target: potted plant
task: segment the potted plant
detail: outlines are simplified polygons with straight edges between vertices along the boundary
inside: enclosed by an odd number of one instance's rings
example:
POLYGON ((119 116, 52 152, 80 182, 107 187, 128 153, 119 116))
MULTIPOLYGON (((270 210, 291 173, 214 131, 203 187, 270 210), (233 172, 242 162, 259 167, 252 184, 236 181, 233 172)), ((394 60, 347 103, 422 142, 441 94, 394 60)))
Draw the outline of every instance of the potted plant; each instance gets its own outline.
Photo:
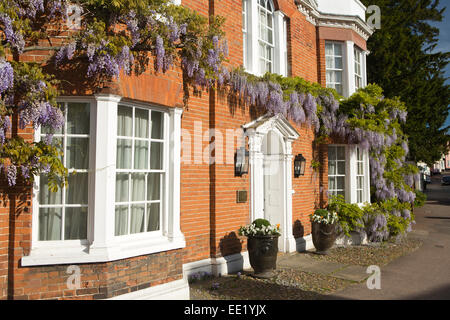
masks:
POLYGON ((250 224, 251 225, 243 226, 239 229, 239 234, 248 237, 248 248, 250 264, 254 271, 254 276, 260 278, 270 278, 274 276, 273 272, 276 268, 276 264, 278 251, 278 237, 280 236, 279 225, 271 225, 270 222, 264 219, 257 219, 250 224))
POLYGON ((311 217, 312 227, 312 237, 313 243, 316 249, 316 254, 327 254, 329 249, 333 246, 337 236, 336 226, 338 219, 338 214, 334 211, 329 211, 325 209, 317 209, 311 217))

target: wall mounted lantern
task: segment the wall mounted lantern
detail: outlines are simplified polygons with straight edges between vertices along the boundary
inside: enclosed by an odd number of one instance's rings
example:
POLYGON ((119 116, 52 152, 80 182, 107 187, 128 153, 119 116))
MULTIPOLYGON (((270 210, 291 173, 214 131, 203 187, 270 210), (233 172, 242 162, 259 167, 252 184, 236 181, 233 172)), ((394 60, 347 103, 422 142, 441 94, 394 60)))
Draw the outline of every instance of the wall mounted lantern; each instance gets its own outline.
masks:
POLYGON ((245 174, 248 174, 249 166, 249 151, 247 151, 244 147, 240 147, 237 151, 235 155, 235 175, 237 176, 241 176, 245 174))
POLYGON ((306 164, 306 159, 302 156, 304 155, 300 154, 296 156, 294 162, 294 175, 296 178, 300 176, 304 176, 305 172, 306 164))

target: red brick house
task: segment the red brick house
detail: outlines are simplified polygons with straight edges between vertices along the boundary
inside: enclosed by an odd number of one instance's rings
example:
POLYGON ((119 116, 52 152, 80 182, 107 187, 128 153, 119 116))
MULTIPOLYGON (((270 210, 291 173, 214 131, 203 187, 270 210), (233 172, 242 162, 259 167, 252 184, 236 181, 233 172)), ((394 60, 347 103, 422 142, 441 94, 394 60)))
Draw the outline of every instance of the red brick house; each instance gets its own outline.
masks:
MULTIPOLYGON (((309 215, 326 200, 326 192, 345 195, 347 201, 361 203, 370 200, 368 156, 353 146, 331 141, 329 145, 314 146, 314 128, 296 125, 280 115, 272 117, 257 115, 252 110, 235 104, 220 92, 212 91, 191 96, 188 109, 183 107, 183 89, 179 70, 174 69, 162 76, 149 72, 139 76, 122 77, 109 92, 93 93, 79 87, 72 88, 72 95, 59 98, 65 110, 66 126, 54 137, 64 142, 64 162, 66 167, 78 174, 69 177, 69 187, 54 193, 48 192, 45 179, 37 177, 34 187, 18 186, 13 189, 4 186, 0 212, 0 299, 189 299, 188 275, 201 271, 224 274, 248 267, 246 240, 236 234, 240 226, 262 217, 281 225, 280 251, 291 252, 312 248, 309 215), (249 153, 249 173, 241 176, 235 174, 234 154, 242 145, 249 153), (293 172, 293 160, 300 153, 308 161, 304 176, 296 177, 293 172), (319 159, 322 165, 318 173, 311 168, 311 159, 319 159), (277 173, 269 173, 274 166, 277 173)), ((190 7, 205 15, 220 15, 226 17, 225 30, 229 46, 229 63, 232 68, 243 64, 246 71, 260 76, 268 71, 287 76, 296 76, 334 88, 346 97, 366 84, 366 41, 373 31, 365 21, 365 7, 357 0, 224 0, 218 1, 182 0, 181 5, 190 7)), ((39 139, 42 133, 29 128, 20 133, 26 140, 39 139)), ((30 52, 30 59, 43 59, 42 54, 30 52)))

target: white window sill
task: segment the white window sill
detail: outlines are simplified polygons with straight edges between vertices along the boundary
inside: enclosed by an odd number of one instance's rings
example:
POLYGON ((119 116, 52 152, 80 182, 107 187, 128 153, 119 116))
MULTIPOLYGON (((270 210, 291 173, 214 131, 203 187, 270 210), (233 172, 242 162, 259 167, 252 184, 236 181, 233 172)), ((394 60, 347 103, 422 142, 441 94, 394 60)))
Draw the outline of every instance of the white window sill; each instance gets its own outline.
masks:
POLYGON ((170 240, 166 237, 159 237, 156 239, 153 237, 148 239, 142 239, 131 241, 124 241, 116 240, 109 247, 95 248, 80 244, 76 246, 47 246, 37 247, 32 249, 29 256, 22 257, 21 262, 21 266, 34 266, 53 265, 70 264, 97 263, 113 261, 127 258, 184 248, 186 245, 185 241, 181 238, 170 240))

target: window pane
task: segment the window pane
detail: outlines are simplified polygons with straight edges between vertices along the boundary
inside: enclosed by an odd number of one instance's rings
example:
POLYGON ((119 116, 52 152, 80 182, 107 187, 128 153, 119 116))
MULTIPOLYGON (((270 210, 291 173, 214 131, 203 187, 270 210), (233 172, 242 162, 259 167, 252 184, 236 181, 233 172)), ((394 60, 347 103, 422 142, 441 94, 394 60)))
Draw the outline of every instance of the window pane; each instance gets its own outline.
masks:
POLYGON ((147 205, 147 231, 155 231, 160 229, 160 203, 154 203, 147 205))
POLYGON ((358 176, 357 179, 357 189, 363 189, 364 183, 364 177, 360 176, 358 176))
POLYGON ((131 137, 132 135, 132 108, 122 106, 118 106, 118 122, 117 129, 118 127, 117 134, 119 136, 127 136, 131 137))
POLYGON ((341 83, 342 83, 342 72, 340 71, 335 71, 334 74, 334 78, 335 76, 334 82, 341 83))
POLYGON ((336 189, 340 190, 344 190, 345 188, 345 177, 341 177, 340 176, 336 177, 336 189))
POLYGON ((160 184, 161 178, 161 174, 159 173, 149 173, 147 179, 147 200, 160 200, 160 189, 161 185, 160 184))
POLYGON ((128 206, 116 206, 115 211, 115 236, 124 235, 128 233, 128 206))
POLYGON ((331 146, 329 147, 328 148, 328 159, 331 160, 335 160, 336 158, 336 147, 331 146))
POLYGON ((66 208, 65 213, 65 240, 87 239, 87 227, 88 207, 82 207, 80 208, 66 208))
POLYGON ((342 95, 343 93, 343 88, 341 84, 337 85, 334 86, 334 87, 338 93, 342 95))
POLYGON ((51 192, 48 187, 48 178, 45 174, 40 176, 39 198, 39 204, 42 205, 50 204, 54 205, 58 204, 62 204, 62 195, 61 188, 60 188, 55 192, 51 192))
POLYGON ((335 43, 334 46, 334 55, 338 56, 342 56, 342 48, 341 44, 339 44, 335 43))
POLYGON ((137 169, 148 169, 148 141, 142 141, 136 140, 135 143, 134 164, 134 168, 137 169))
POLYGON ((345 175, 346 170, 345 169, 345 162, 343 161, 338 161, 337 169, 338 169, 337 173, 340 175, 345 175))
POLYGON ((343 68, 342 59, 341 57, 336 57, 334 60, 335 64, 335 68, 337 69, 341 69, 343 68))
POLYGON ((145 205, 143 204, 141 205, 132 205, 131 208, 131 217, 130 232, 131 234, 144 232, 145 224, 144 218, 145 210, 145 205))
POLYGON ((149 111, 147 110, 135 108, 135 137, 144 138, 148 138, 149 134, 149 111))
POLYGON ((358 190, 357 193, 357 203, 362 203, 363 201, 363 192, 362 190, 358 190))
POLYGON ((345 147, 341 146, 339 147, 337 147, 337 159, 340 160, 345 160, 345 147))
POLYGON ((116 182, 115 201, 118 202, 125 202, 129 201, 129 182, 128 177, 130 176, 126 173, 122 174, 120 173, 116 175, 116 182))
POLYGON ((163 152, 162 154, 163 148, 163 144, 159 142, 152 142, 151 145, 151 169, 157 169, 155 170, 162 169, 162 158, 163 152))
MULTIPOLYGON (((267 14, 267 26, 272 29, 273 27, 273 15, 271 14, 267 14)), ((273 32, 271 31, 270 31, 271 33, 273 32)))
POLYGON ((326 68, 334 68, 334 61, 332 57, 327 56, 326 59, 326 68))
POLYGON ((329 56, 332 56, 334 53, 333 48, 333 44, 329 43, 326 43, 325 46, 325 54, 329 56))
POLYGON ((328 182, 328 189, 331 191, 336 189, 335 177, 329 177, 328 182))
POLYGON ((358 162, 357 170, 357 174, 360 175, 364 175, 364 173, 363 162, 358 162))
POLYGON ((39 208, 39 240, 42 241, 57 240, 61 240, 61 234, 62 212, 62 208, 39 208))
POLYGON ((67 118, 67 134, 89 134, 90 122, 90 116, 89 118, 90 110, 90 104, 86 103, 68 103, 67 118))
POLYGON ((131 176, 131 180, 132 186, 131 184, 132 190, 132 201, 145 201, 145 174, 141 173, 143 174, 132 174, 131 176))
POLYGON ((152 133, 151 139, 163 139, 164 137, 163 133, 164 131, 164 124, 163 122, 164 118, 164 114, 161 112, 152 111, 151 115, 152 133))
POLYGON ((75 173, 69 175, 68 180, 68 185, 66 189, 66 204, 88 204, 88 173, 75 173))
POLYGON ((328 175, 335 175, 337 173, 336 170, 336 161, 329 161, 328 164, 328 175))
POLYGON ((73 138, 67 137, 66 160, 66 167, 72 169, 89 169, 89 138, 73 138))
POLYGON ((119 139, 118 138, 117 143, 116 168, 120 169, 131 169, 132 147, 132 140, 119 139))

